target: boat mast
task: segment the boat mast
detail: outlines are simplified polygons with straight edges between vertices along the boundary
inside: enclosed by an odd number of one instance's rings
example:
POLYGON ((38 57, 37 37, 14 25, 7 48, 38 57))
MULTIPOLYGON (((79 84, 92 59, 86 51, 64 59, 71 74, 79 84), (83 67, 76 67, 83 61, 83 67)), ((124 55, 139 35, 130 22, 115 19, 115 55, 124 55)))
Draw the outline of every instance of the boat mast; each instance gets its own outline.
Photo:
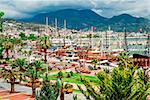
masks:
POLYGON ((59 46, 61 46, 60 35, 58 31, 58 21, 56 17, 55 19, 55 27, 57 38, 59 38, 59 46))
POLYGON ((125 46, 124 50, 127 52, 128 51, 127 38, 127 31, 125 26, 124 31, 124 42, 125 46))
POLYGON ((65 29, 64 36, 64 48, 65 46, 66 34, 67 25, 67 21, 65 19, 64 21, 64 31, 65 29))
POLYGON ((106 30, 105 35, 105 51, 107 54, 109 46, 108 37, 108 32, 106 30))
POLYGON ((146 46, 145 50, 146 50, 145 54, 149 56, 150 54, 150 38, 149 27, 146 27, 147 40, 146 46))
POLYGON ((92 42, 93 38, 93 29, 94 27, 92 25, 91 29, 90 34, 89 38, 90 36, 90 42, 89 40, 90 44, 89 42, 90 46, 90 49, 94 48, 93 47, 93 40, 92 42))
POLYGON ((46 17, 46 34, 48 34, 48 17, 46 17))

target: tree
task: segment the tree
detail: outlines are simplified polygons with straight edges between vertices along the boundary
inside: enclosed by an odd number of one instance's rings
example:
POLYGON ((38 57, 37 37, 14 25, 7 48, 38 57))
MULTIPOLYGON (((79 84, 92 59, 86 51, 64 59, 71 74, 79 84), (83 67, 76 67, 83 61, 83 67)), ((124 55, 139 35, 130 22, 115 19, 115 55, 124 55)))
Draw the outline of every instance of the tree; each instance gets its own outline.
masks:
POLYGON ((53 85, 50 85, 50 81, 49 83, 47 76, 46 78, 47 79, 43 81, 43 85, 40 91, 37 92, 36 96, 36 100, 57 100, 58 97, 60 93, 59 90, 60 92, 60 85, 59 81, 55 81, 57 82, 53 85))
POLYGON ((12 64, 12 66, 18 69, 20 78, 20 82, 21 82, 23 75, 24 71, 25 72, 27 68, 27 61, 25 59, 21 59, 19 58, 15 60, 12 64))
POLYGON ((77 94, 75 95, 73 95, 73 100, 78 100, 77 94))
POLYGON ((6 52, 7 59, 8 57, 9 59, 9 50, 12 50, 14 47, 13 43, 11 42, 9 38, 8 38, 2 43, 4 44, 2 44, 6 52))
POLYGON ((99 81, 97 86, 93 86, 90 82, 90 81, 84 78, 81 78, 81 80, 86 87, 87 91, 84 91, 78 84, 78 86, 80 90, 84 95, 87 99, 91 100, 92 98, 96 100, 131 100, 145 100, 148 95, 150 95, 150 79, 149 79, 145 76, 144 71, 140 69, 132 64, 130 64, 131 61, 124 62, 127 61, 123 59, 129 59, 128 56, 124 57, 125 56, 119 56, 122 61, 123 61, 122 64, 119 65, 119 67, 113 69, 111 73, 107 73, 107 72, 103 70, 99 72, 96 76, 97 76, 97 80, 99 81))
POLYGON ((43 49, 45 54, 44 57, 44 62, 47 63, 47 48, 48 50, 51 46, 52 45, 50 41, 48 36, 44 36, 42 37, 41 37, 38 43, 38 47, 39 45, 40 49, 43 49))
POLYGON ((63 78, 63 74, 61 70, 59 73, 58 71, 58 78, 61 80, 63 78))
POLYGON ((41 66, 43 66, 43 63, 40 61, 36 61, 31 63, 30 63, 28 68, 25 73, 25 77, 26 76, 30 78, 30 81, 32 85, 32 97, 35 97, 36 89, 36 83, 37 83, 40 76, 42 74, 45 72, 45 68, 41 66))
POLYGON ((19 35, 22 40, 27 40, 27 37, 25 33, 21 32, 19 35))
POLYGON ((121 52, 118 57, 118 62, 119 66, 123 67, 127 67, 125 68, 132 66, 133 64, 132 60, 129 58, 129 53, 127 52, 121 52))
POLYGON ((15 67, 11 65, 10 66, 6 68, 2 68, 0 72, 1 77, 2 77, 8 81, 8 83, 12 84, 11 85, 11 89, 10 93, 14 93, 15 91, 15 84, 19 83, 17 82, 16 81, 18 77, 18 69, 15 67))
POLYGON ((38 38, 33 34, 30 34, 28 37, 29 40, 34 41, 38 38))
POLYGON ((3 57, 3 54, 2 53, 4 49, 2 48, 4 47, 0 47, 0 59, 4 58, 3 57))
MULTIPOLYGON (((129 71, 131 70, 120 70, 119 68, 115 68, 115 70, 113 70, 113 72, 111 76, 107 73, 103 71, 97 74, 97 79, 98 77, 99 82, 98 86, 94 87, 91 84, 88 80, 84 79, 82 79, 82 81, 86 87, 87 89, 86 93, 80 86, 78 86, 81 91, 86 97, 87 99, 91 99, 92 98, 96 100, 106 99, 111 100, 128 100, 132 99, 145 100, 146 96, 148 96, 150 93, 150 81, 146 80, 144 84, 144 80, 138 79, 139 77, 140 79, 140 75, 136 75, 136 77, 133 77, 131 72, 129 71)), ((132 73, 135 74, 135 73, 136 72, 132 73)))
POLYGON ((4 12, 0 12, 0 32, 4 31, 3 30, 3 22, 2 17, 4 16, 4 12))
POLYGON ((24 45, 22 40, 18 38, 13 37, 8 40, 13 44, 12 53, 11 51, 13 58, 16 52, 14 51, 20 49, 23 49, 19 47, 21 46, 22 47, 24 45))
POLYGON ((3 41, 2 46, 3 49, 5 50, 7 58, 9 58, 9 50, 14 50, 15 47, 23 44, 21 40, 17 38, 12 37, 4 36, 4 39, 1 41, 3 41))
POLYGON ((5 36, 2 34, 0 34, 0 59, 4 58, 3 57, 3 54, 2 53, 4 49, 2 44, 3 44, 5 36))
POLYGON ((61 81, 60 94, 60 100, 64 100, 64 83, 61 81))
POLYGON ((96 64, 98 63, 96 59, 94 59, 94 61, 93 59, 91 63, 94 65, 94 69, 96 69, 96 64))

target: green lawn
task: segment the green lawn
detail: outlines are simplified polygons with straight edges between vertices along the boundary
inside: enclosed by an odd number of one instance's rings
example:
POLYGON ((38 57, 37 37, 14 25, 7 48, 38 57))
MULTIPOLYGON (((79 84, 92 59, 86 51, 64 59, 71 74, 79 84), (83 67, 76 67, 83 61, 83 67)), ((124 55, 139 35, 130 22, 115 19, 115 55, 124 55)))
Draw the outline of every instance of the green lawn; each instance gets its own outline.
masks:
MULTIPOLYGON (((81 76, 85 78, 90 80, 93 84, 96 84, 98 82, 96 78, 97 77, 92 76, 88 76, 74 73, 73 76, 72 76, 69 78, 67 78, 67 74, 69 73, 66 72, 64 73, 63 74, 63 81, 66 82, 78 84, 83 84, 80 80, 80 78, 81 76)), ((57 76, 59 75, 55 74, 54 75, 50 75, 48 76, 49 80, 57 80, 58 79, 57 76)))
POLYGON ((59 70, 49 70, 48 72, 50 73, 51 72, 59 72, 59 70))

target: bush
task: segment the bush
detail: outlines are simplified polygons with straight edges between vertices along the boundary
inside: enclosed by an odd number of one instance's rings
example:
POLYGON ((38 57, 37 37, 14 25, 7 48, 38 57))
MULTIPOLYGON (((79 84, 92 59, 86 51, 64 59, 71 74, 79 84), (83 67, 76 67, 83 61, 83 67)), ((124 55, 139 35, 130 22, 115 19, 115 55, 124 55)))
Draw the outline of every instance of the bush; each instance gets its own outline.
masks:
POLYGON ((75 95, 73 95, 73 100, 77 100, 77 94, 75 95))
POLYGON ((70 73, 72 77, 74 73, 71 71, 70 73))
POLYGON ((69 84, 66 84, 65 87, 65 89, 72 88, 73 88, 73 85, 69 84))
POLYGON ((73 85, 69 84, 66 84, 65 87, 65 89, 64 89, 67 95, 68 94, 73 92, 73 91, 72 87, 73 89, 73 85))
POLYGON ((93 70, 95 69, 93 67, 89 65, 88 68, 88 69, 93 70))
POLYGON ((68 73, 67 76, 67 78, 70 78, 72 76, 71 73, 68 73))
POLYGON ((108 67, 107 67, 103 69, 105 70, 104 71, 107 73, 111 72, 110 71, 108 67))
POLYGON ((43 86, 42 86, 41 90, 37 91, 36 96, 36 100, 57 100, 59 96, 60 92, 60 84, 58 81, 52 86, 50 86, 49 82, 43 82, 43 86))
POLYGON ((58 77, 61 78, 63 77, 63 73, 61 71, 58 73, 58 77))

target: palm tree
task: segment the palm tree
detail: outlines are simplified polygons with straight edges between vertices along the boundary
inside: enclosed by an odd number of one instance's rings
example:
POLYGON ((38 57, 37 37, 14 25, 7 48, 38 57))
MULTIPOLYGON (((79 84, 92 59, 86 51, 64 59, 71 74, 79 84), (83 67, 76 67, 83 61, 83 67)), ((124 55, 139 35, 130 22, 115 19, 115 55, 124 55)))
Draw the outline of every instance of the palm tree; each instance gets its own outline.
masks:
MULTIPOLYGON (((12 50, 13 48, 13 51, 20 49, 23 49, 19 47, 22 47, 24 45, 23 41, 21 39, 13 37, 13 38, 10 39, 10 42, 13 44, 14 48, 13 46, 12 50), (15 48, 14 50, 13 47, 14 49, 15 48)), ((14 52, 13 57, 15 53, 16 52, 14 52)))
POLYGON ((15 60, 12 64, 12 66, 18 68, 20 78, 20 82, 21 82, 23 75, 24 71, 25 72, 27 68, 27 61, 25 59, 21 59, 19 58, 15 60))
POLYGON ((57 82, 53 85, 50 85, 50 81, 49 83, 48 78, 46 75, 46 80, 43 81, 43 85, 40 91, 37 92, 36 96, 36 100, 44 100, 42 99, 47 100, 57 100, 58 97, 60 93, 59 94, 60 89, 60 85, 59 81, 55 81, 57 82))
POLYGON ((20 39, 25 41, 26 39, 27 41, 27 37, 25 33, 21 32, 19 35, 20 39))
POLYGON ((1 45, 0 47, 0 59, 4 58, 3 57, 3 54, 2 53, 4 49, 1 45))
POLYGON ((3 44, 5 36, 2 34, 0 34, 0 59, 4 58, 3 57, 3 54, 2 53, 4 49, 2 44, 3 44))
POLYGON ((26 70, 25 75, 27 77, 29 77, 32 85, 32 97, 35 97, 36 89, 36 83, 37 83, 39 78, 41 74, 43 74, 44 71, 45 73, 44 69, 46 69, 42 67, 43 65, 44 64, 40 61, 36 61, 34 62, 29 64, 29 68, 26 70))
POLYGON ((37 71, 40 71, 45 70, 44 66, 43 68, 44 64, 42 61, 36 60, 36 61, 31 63, 31 65, 35 67, 37 71))
POLYGON ((45 55, 44 56, 44 62, 47 63, 47 48, 48 50, 51 46, 52 45, 49 39, 49 37, 45 36, 41 37, 41 38, 38 44, 39 47, 44 50, 45 55))
MULTIPOLYGON (((84 78, 81 78, 81 80, 85 86, 87 90, 88 91, 84 91, 78 84, 78 86, 80 90, 84 95, 87 99, 91 100, 92 98, 96 100, 133 100, 145 100, 148 95, 150 95, 150 79, 149 79, 145 76, 144 71, 140 69, 132 64, 128 64, 129 60, 128 62, 124 62, 118 67, 113 69, 111 73, 110 71, 109 73, 103 70, 99 72, 96 76, 97 76, 98 84, 97 86, 93 86, 90 82, 90 81, 84 78), (124 65, 124 66, 121 65, 125 64, 124 65)), ((121 56, 123 57, 119 57, 123 60, 121 61, 125 61, 124 58, 128 59, 128 57, 121 56)))
POLYGON ((2 17, 4 16, 4 12, 0 12, 0 32, 4 31, 3 30, 3 24, 2 17))
POLYGON ((15 86, 14 88, 15 84, 19 83, 17 82, 16 81, 18 77, 18 69, 17 68, 12 66, 11 64, 8 68, 2 68, 0 72, 1 76, 2 77, 8 81, 8 83, 12 84, 11 85, 11 89, 10 93, 14 93, 15 91, 15 86))
POLYGON ((131 59, 129 57, 129 53, 127 52, 121 52, 118 57, 118 62, 119 66, 126 67, 126 68, 133 65, 133 63, 131 59))
POLYGON ((28 57, 28 59, 29 59, 32 53, 32 50, 27 51, 26 53, 28 57))
POLYGON ((91 63, 94 65, 94 69, 96 69, 96 64, 98 63, 96 59, 94 59, 94 61, 93 59, 91 63))
POLYGON ((13 49, 14 47, 13 43, 8 40, 7 40, 5 41, 4 41, 2 45, 3 45, 4 49, 5 49, 7 58, 9 58, 9 50, 13 49))
POLYGON ((61 83, 60 92, 60 100, 64 100, 64 87, 65 87, 63 82, 62 81, 61 79, 61 83))
POLYGON ((145 100, 145 99, 150 93, 150 80, 146 79, 146 78, 143 74, 142 76, 143 70, 142 73, 135 74, 136 72, 136 67, 134 70, 128 69, 123 69, 115 68, 111 74, 107 73, 103 71, 101 71, 97 74, 98 82, 99 80, 98 86, 92 86, 89 80, 87 80, 83 78, 81 78, 81 80, 86 87, 87 91, 83 91, 83 89, 79 86, 78 86, 81 91, 86 97, 87 99, 91 99, 92 98, 96 100, 106 99, 111 100, 134 100, 136 99, 141 100, 145 100))

